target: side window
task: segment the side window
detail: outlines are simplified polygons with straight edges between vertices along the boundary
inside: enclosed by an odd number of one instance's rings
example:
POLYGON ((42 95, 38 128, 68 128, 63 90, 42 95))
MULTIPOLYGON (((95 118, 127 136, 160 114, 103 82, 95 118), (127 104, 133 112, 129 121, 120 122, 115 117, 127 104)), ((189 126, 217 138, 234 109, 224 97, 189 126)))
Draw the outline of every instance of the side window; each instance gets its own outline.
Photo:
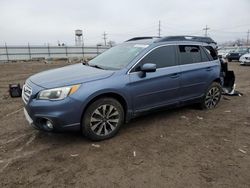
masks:
POLYGON ((176 65, 175 48, 174 46, 163 46, 165 47, 160 47, 156 49, 151 52, 145 57, 141 60, 140 65, 142 65, 146 63, 151 63, 156 64, 157 69, 158 68, 162 68, 165 67, 174 66, 176 65))
POLYGON ((179 45, 179 55, 180 63, 181 65, 185 64, 198 63, 202 61, 201 55, 200 48, 199 46, 191 45, 179 45))

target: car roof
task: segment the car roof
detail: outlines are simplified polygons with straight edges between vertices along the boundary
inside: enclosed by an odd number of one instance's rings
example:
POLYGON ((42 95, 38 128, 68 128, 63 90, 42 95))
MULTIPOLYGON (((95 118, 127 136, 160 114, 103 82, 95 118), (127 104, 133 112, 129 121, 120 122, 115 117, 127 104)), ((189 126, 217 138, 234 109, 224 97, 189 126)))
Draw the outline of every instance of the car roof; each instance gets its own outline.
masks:
POLYGON ((167 45, 191 45, 206 46, 210 46, 209 44, 201 42, 187 41, 173 41, 157 42, 156 44, 155 40, 149 39, 145 39, 143 40, 139 40, 124 42, 126 43, 137 44, 152 45, 156 46, 167 45))
POLYGON ((158 45, 168 44, 171 45, 182 45, 180 44, 187 45, 192 45, 207 46, 211 46, 214 48, 218 47, 216 45, 217 43, 213 41, 210 37, 189 36, 173 36, 161 37, 157 37, 151 36, 153 37, 135 37, 126 41, 125 42, 125 43, 142 44, 150 45, 153 44, 157 46, 158 45))
POLYGON ((209 37, 199 36, 193 36, 185 35, 181 35, 179 36, 169 36, 163 37, 157 40, 156 42, 171 41, 192 41, 205 43, 210 44, 217 44, 214 40, 209 37))

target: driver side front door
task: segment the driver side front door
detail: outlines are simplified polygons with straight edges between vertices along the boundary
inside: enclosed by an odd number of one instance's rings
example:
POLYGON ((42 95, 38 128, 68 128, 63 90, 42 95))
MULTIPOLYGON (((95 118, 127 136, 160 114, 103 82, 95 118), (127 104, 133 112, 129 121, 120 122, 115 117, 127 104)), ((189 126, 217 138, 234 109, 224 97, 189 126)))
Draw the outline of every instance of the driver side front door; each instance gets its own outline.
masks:
POLYGON ((134 106, 134 111, 136 112, 145 111, 151 109, 168 105, 174 104, 179 102, 180 75, 180 69, 178 64, 177 66, 176 55, 176 48, 172 45, 158 47, 153 50, 142 59, 129 74, 130 83, 129 84, 129 90, 134 106), (146 77, 141 77, 140 70, 140 66, 147 63, 151 63, 156 64, 156 72, 146 73, 146 77))

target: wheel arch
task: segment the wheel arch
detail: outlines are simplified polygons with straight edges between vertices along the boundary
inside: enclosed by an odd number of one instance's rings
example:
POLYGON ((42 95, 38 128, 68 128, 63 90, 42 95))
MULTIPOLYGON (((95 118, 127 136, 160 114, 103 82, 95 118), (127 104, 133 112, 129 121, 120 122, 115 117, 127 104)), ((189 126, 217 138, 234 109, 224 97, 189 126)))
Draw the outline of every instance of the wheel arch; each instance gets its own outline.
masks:
POLYGON ((81 119, 81 121, 87 109, 92 103, 101 98, 106 98, 108 97, 116 99, 122 106, 124 111, 124 114, 125 122, 128 118, 128 104, 124 96, 115 92, 104 92, 106 93, 101 93, 94 96, 90 99, 88 101, 85 107, 82 112, 81 119))
POLYGON ((214 82, 219 83, 221 86, 222 82, 220 78, 216 78, 216 80, 215 78, 211 84, 214 82))

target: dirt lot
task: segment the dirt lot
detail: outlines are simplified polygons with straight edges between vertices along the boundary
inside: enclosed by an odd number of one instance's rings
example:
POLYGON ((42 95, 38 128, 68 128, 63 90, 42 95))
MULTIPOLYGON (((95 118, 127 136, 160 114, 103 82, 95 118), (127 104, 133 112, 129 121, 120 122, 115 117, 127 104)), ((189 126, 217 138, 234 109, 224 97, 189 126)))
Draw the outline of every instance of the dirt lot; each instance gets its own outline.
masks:
POLYGON ((40 71, 66 65, 65 61, 51 64, 36 63, 17 63, 0 65, 0 170, 0 187, 228 187, 250 187, 250 67, 242 67, 236 62, 230 63, 230 68, 235 71, 237 79, 237 89, 245 94, 241 97, 224 97, 217 109, 210 111, 202 111, 191 107, 187 107, 156 113, 138 118, 125 125, 116 137, 106 141, 94 143, 87 140, 78 133, 46 133, 35 130, 29 126, 23 115, 21 98, 11 99, 8 95, 8 84, 18 82, 23 83, 28 76, 40 71))

